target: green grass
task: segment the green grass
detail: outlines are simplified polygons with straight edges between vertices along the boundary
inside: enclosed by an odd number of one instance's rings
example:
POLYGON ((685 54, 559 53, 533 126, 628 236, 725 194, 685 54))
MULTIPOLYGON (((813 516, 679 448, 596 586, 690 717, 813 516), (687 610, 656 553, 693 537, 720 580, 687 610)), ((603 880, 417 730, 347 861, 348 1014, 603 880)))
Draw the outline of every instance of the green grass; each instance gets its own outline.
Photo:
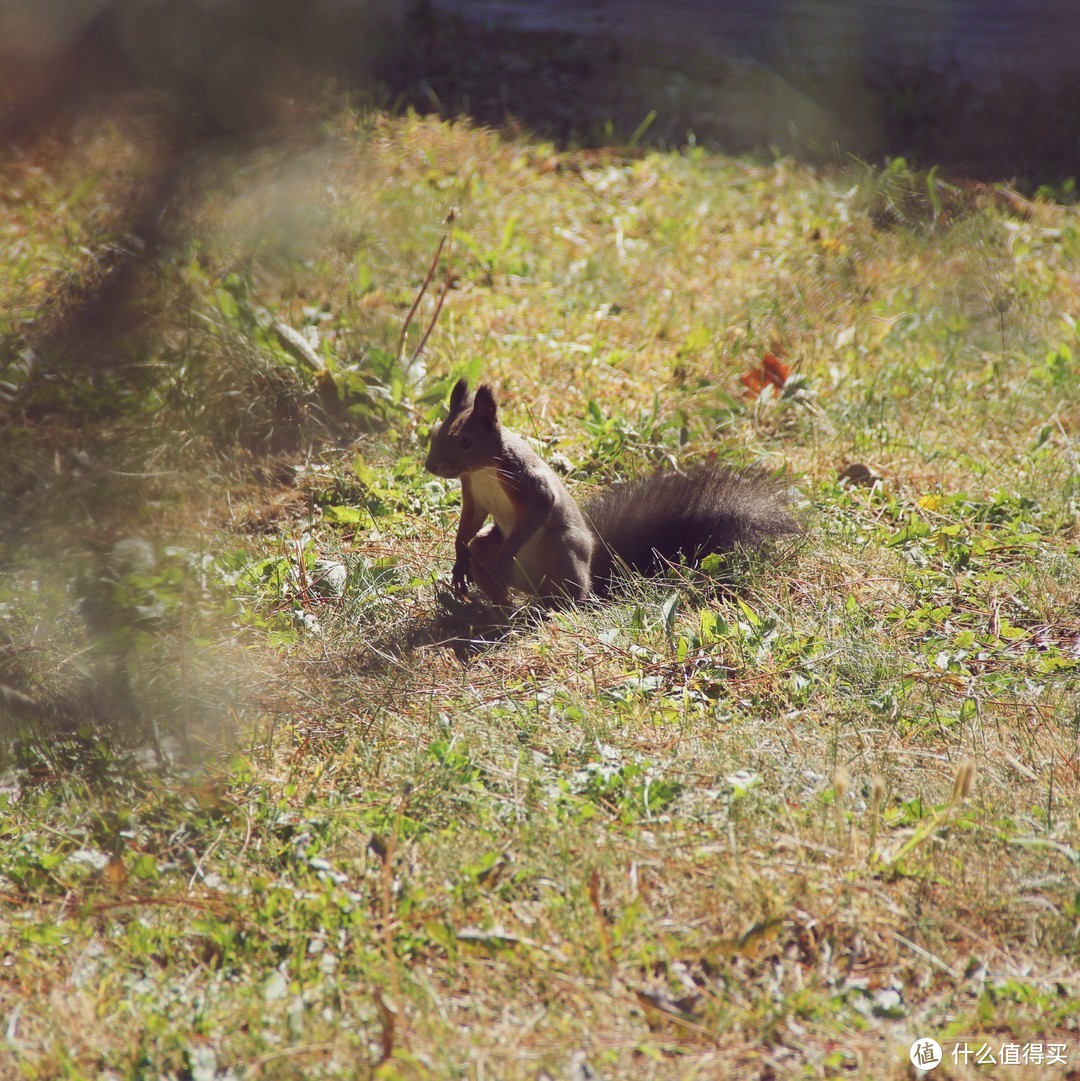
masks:
POLYGON ((110 211, 141 151, 118 121, 41 163, 3 163, 35 185, 19 204, 24 244, 1 268, 6 406, 0 682, 33 700, 6 704, 0 850, 0 1073, 31 1078, 561 1078, 579 1051, 604 1078, 906 1077, 912 1040, 1063 1044, 1080 1057, 1080 566, 1076 535, 1080 220, 1075 208, 1016 204, 906 167, 813 169, 785 158, 766 164, 706 152, 577 152, 438 120, 337 115, 319 149, 280 148, 208 167, 185 212, 185 240, 145 271, 154 301, 112 356, 92 366, 70 353, 27 365, 40 310, 62 320, 71 289, 116 238, 110 211), (781 550, 673 583, 633 583, 619 600, 539 619, 524 611, 507 626, 448 602, 457 491, 421 471, 424 444, 452 378, 463 372, 499 385, 508 423, 564 463, 574 490, 702 454, 789 471, 800 495, 805 534, 781 550), (450 207, 458 207, 454 284, 425 358, 403 373, 392 354, 450 207), (797 374, 784 393, 750 401, 738 377, 780 352, 797 374), (322 382, 282 344, 272 320, 317 332, 322 382), (345 595, 320 594, 309 581, 318 557, 347 565, 345 595), (116 170, 93 172, 97 140, 114 140, 116 170), (872 489, 837 480, 859 463, 880 480, 872 489))

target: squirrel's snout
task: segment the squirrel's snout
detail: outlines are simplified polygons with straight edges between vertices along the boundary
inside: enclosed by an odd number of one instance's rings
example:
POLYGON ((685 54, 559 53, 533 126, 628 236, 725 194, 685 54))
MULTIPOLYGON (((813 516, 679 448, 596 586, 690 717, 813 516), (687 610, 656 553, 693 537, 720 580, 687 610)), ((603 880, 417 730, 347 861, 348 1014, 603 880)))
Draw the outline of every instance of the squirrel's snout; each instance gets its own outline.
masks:
POLYGON ((441 459, 432 451, 427 456, 424 463, 425 470, 437 476, 447 479, 452 479, 458 476, 458 471, 452 468, 445 460, 441 459))

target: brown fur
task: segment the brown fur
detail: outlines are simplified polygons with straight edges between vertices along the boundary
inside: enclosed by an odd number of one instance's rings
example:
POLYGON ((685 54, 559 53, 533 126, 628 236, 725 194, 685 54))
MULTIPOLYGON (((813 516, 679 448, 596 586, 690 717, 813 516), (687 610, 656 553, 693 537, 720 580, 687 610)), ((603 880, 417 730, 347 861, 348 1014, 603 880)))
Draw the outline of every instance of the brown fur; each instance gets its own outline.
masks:
POLYGON ((495 603, 507 603, 510 589, 529 594, 550 605, 584 600, 592 591, 603 592, 619 564, 643 573, 655 572, 666 562, 744 546, 757 546, 770 538, 797 531, 784 490, 760 472, 738 473, 706 464, 684 472, 665 472, 609 489, 588 503, 584 513, 555 473, 522 438, 501 428, 493 390, 482 383, 472 395, 463 379, 452 390, 449 415, 434 433, 424 467, 437 476, 462 480, 462 512, 456 536, 452 586, 457 595, 465 596, 472 581, 495 603))

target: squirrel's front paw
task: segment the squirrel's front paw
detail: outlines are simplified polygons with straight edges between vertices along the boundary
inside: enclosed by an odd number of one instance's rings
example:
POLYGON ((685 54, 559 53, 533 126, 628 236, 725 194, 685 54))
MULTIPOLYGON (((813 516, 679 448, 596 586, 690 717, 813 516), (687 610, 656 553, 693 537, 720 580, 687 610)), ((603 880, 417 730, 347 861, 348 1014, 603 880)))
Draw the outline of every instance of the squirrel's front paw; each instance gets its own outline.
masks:
POLYGON ((451 582, 453 594, 462 598, 468 596, 470 585, 474 580, 470 565, 470 560, 467 552, 464 557, 459 557, 455 562, 452 572, 451 582))

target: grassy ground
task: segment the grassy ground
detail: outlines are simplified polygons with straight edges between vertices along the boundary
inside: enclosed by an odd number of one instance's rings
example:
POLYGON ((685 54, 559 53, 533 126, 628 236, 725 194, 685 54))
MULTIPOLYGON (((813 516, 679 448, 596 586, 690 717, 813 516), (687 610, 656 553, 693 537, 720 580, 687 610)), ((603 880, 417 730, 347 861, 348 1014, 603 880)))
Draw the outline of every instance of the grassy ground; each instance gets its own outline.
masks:
POLYGON ((1077 557, 1079 213, 892 165, 815 170, 795 163, 625 149, 575 152, 436 120, 338 115, 320 139, 202 163, 177 241, 137 269, 120 334, 101 334, 91 357, 51 330, 110 272, 118 215, 153 148, 124 116, 81 130, 56 153, 3 160, 4 531, 0 658, 5 730, 0 857, 0 1074, 33 1078, 589 1078, 906 1077, 914 1039, 938 1039, 951 1077, 1075 1076, 1080 1067, 1080 561, 1077 557), (499 385, 508 422, 566 465, 573 489, 703 454, 788 472, 800 495, 805 532, 795 543, 710 578, 632 585, 619 601, 508 625, 448 605, 456 488, 422 473, 423 446, 452 378, 464 372, 499 385), (393 360, 400 331, 452 206, 458 208, 451 292, 426 354, 406 371, 393 360), (784 392, 749 399, 739 378, 777 353, 795 372, 784 392), (982 1044, 1044 1055, 1041 1067, 973 1065, 982 1044), (273 324, 307 332, 326 371, 317 376, 273 324), (317 558, 346 565, 344 596, 316 588, 317 558), (968 1067, 951 1065, 956 1043, 973 1051, 968 1067), (837 479, 853 465, 873 486, 837 479))

